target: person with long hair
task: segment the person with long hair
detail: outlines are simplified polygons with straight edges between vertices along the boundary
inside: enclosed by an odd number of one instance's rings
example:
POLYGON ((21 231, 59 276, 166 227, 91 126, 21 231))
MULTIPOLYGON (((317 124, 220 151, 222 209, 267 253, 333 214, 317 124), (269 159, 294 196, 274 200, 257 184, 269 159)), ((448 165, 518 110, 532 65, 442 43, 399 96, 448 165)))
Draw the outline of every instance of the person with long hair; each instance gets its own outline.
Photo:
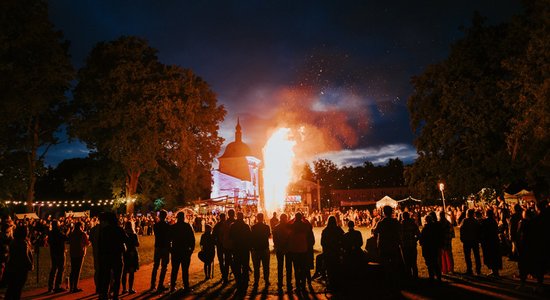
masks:
POLYGON ((134 276, 135 272, 139 269, 139 256, 138 249, 139 245, 139 240, 134 227, 134 223, 130 221, 126 221, 124 227, 124 229, 128 238, 126 244, 127 249, 123 256, 124 262, 123 273, 121 282, 123 291, 122 292, 123 294, 127 293, 131 294, 135 294, 136 292, 133 287, 134 285, 134 276), (125 288, 127 287, 126 283, 128 283, 128 289, 125 288))
POLYGON ((213 274, 212 270, 214 258, 215 256, 216 246, 214 238, 212 234, 212 229, 211 225, 207 224, 206 223, 204 232, 201 236, 200 242, 201 250, 199 253, 199 258, 203 261, 204 265, 203 268, 205 276, 205 280, 210 279, 213 274))
POLYGON ((341 227, 337 225, 336 218, 333 216, 329 216, 326 227, 323 229, 321 237, 321 244, 323 249, 327 270, 328 283, 327 286, 329 290, 337 289, 339 285, 338 282, 337 270, 340 263, 340 257, 342 253, 343 240, 344 232, 341 227))
POLYGON ((10 244, 9 249, 9 253, 10 253, 6 268, 6 274, 7 290, 4 299, 20 299, 22 291, 28 276, 28 272, 33 269, 33 257, 32 248, 28 236, 28 228, 25 226, 19 226, 15 228, 13 235, 13 239, 10 244))

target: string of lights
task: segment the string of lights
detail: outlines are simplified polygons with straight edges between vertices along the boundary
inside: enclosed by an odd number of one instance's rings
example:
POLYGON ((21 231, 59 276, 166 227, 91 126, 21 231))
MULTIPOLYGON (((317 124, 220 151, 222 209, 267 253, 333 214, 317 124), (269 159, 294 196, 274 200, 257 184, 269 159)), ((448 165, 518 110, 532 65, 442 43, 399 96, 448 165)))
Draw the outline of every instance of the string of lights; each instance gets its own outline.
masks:
MULTIPOLYGON (((113 205, 116 203, 126 203, 130 201, 135 203, 135 199, 130 200, 122 199, 111 199, 107 200, 99 200, 95 201, 89 200, 69 200, 47 201, 37 201, 32 203, 32 206, 45 207, 82 207, 83 205, 90 206, 100 206, 113 205)), ((15 201, 7 200, 3 202, 6 205, 25 205, 29 204, 25 201, 15 201)))

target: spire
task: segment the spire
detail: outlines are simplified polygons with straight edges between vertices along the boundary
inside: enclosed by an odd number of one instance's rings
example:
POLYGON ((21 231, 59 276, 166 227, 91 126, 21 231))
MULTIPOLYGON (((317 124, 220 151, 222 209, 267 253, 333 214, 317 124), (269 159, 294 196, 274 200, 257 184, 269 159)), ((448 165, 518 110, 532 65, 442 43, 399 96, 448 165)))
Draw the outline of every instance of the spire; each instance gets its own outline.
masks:
POLYGON ((236 127, 235 138, 235 142, 242 142, 242 133, 241 131, 240 120, 238 116, 238 121, 236 127))

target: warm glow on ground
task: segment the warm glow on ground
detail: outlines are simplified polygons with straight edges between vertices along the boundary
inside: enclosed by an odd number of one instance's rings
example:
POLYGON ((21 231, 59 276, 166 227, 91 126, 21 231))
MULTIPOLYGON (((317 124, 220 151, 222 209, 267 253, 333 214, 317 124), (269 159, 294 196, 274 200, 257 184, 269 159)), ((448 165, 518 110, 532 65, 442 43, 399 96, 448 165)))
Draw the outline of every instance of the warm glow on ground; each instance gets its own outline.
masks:
POLYGON ((264 159, 264 168, 263 172, 264 188, 264 198, 265 208, 269 213, 283 209, 287 193, 287 188, 292 178, 292 172, 293 160, 295 155, 293 149, 296 142, 289 137, 290 133, 290 128, 279 128, 271 135, 263 149, 264 159))

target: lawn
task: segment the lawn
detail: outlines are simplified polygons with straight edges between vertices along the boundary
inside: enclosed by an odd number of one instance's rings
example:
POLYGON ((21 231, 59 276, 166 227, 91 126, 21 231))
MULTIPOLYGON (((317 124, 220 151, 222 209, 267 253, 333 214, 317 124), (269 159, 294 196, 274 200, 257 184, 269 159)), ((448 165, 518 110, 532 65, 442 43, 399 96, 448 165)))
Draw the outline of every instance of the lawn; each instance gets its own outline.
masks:
MULTIPOLYGON (((46 287, 50 268, 49 248, 41 248, 40 253, 39 268, 35 266, 35 270, 30 273, 25 288, 26 290, 33 289, 40 287, 46 287), (38 269, 38 283, 36 279, 38 269)), ((154 236, 140 236, 140 245, 139 249, 140 257, 140 265, 151 264, 153 260, 154 236)), ((453 252, 455 264, 455 272, 461 273, 466 271, 462 247, 459 238, 459 231, 457 227, 455 231, 457 236, 453 241, 453 252)), ((203 272, 199 271, 191 274, 190 280, 192 285, 196 285, 195 289, 197 293, 208 292, 211 287, 203 282, 204 277, 203 272)), ((81 278, 89 278, 93 276, 93 258, 90 247, 85 258, 81 274, 81 278)), ((503 258, 503 269, 500 275, 510 277, 517 273, 517 264, 509 261, 507 258, 503 258)), ((276 293, 276 282, 277 278, 276 263, 276 257, 272 253, 270 266, 272 284, 267 293, 276 293)), ((200 233, 196 233, 196 247, 192 262, 195 270, 201 270, 203 264, 196 258, 196 254, 199 250, 200 233)), ((418 257, 419 277, 428 277, 427 270, 419 246, 418 257)), ((322 228, 314 228, 314 232, 316 240, 314 248, 316 254, 321 252, 320 240, 322 228)), ((67 252, 64 280, 67 280, 70 269, 70 260, 67 252)), ((362 233, 364 241, 370 236, 370 229, 363 227, 358 228, 362 233)), ((221 277, 217 263, 217 259, 215 259, 215 280, 219 280, 221 277)), ((321 290, 324 288, 318 282, 313 285, 316 290, 321 290)), ((489 273, 489 270, 484 265, 481 272, 484 274, 489 273)), ((263 279, 260 282, 260 288, 263 288, 263 279)), ((136 276, 144 276, 138 272, 136 276)), ((223 290, 218 291, 223 294, 223 290)))

